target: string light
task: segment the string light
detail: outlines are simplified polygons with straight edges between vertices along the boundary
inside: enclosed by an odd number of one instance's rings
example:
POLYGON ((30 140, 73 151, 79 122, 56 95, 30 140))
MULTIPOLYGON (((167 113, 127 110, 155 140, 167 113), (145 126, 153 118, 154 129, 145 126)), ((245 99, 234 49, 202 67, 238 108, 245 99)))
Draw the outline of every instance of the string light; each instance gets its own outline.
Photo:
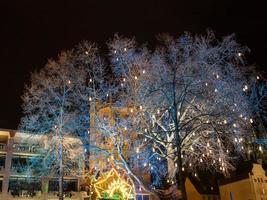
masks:
POLYGON ((127 48, 124 48, 125 53, 127 50, 127 48))
POLYGON ((250 122, 251 123, 253 123, 253 119, 251 117, 250 122))
POLYGON ((85 51, 85 54, 88 55, 89 54, 88 51, 85 51))
POLYGON ((185 170, 183 166, 182 169, 183 172, 185 170))
POLYGON ((89 97, 89 101, 93 100, 91 99, 93 98, 89 97))
POLYGON ((72 81, 68 80, 68 84, 71 84, 71 82, 72 81))
POLYGON ((224 124, 227 124, 227 120, 224 120, 224 124))
POLYGON ((259 76, 256 77, 258 81, 260 78, 259 76))
POLYGON ((142 72, 144 75, 146 71, 144 70, 142 72))
POLYGON ((239 51, 238 56, 241 57, 242 55, 241 51, 240 53, 239 51))
POLYGON ((136 75, 134 78, 136 81, 138 79, 136 75))

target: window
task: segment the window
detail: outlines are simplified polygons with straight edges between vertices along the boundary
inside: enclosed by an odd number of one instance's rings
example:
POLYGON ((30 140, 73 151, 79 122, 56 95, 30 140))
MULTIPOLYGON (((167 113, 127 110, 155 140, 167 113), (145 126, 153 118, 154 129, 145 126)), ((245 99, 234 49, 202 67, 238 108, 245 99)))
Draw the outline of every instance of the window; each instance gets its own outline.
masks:
POLYGON ((230 200, 234 200, 234 195, 232 191, 230 193, 230 200))

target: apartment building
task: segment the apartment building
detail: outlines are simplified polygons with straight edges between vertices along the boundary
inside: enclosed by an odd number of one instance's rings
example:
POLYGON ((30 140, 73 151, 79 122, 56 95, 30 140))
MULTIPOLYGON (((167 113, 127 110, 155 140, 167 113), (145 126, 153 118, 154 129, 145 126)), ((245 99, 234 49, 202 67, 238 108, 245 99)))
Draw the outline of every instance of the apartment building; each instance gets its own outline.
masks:
MULTIPOLYGON (((0 195, 1 199, 8 199, 8 196, 14 196, 18 195, 22 196, 29 195, 29 191, 33 193, 37 196, 41 196, 41 191, 44 183, 39 179, 37 177, 31 176, 27 173, 27 160, 34 156, 38 156, 38 148, 43 148, 44 140, 40 136, 26 133, 22 133, 17 131, 11 130, 0 130, 0 195)), ((65 184, 65 189, 68 190, 77 191, 79 187, 79 177, 68 177, 67 174, 64 178, 65 184)), ((56 179, 51 178, 46 184, 48 184, 49 191, 57 191, 57 183, 56 179)))

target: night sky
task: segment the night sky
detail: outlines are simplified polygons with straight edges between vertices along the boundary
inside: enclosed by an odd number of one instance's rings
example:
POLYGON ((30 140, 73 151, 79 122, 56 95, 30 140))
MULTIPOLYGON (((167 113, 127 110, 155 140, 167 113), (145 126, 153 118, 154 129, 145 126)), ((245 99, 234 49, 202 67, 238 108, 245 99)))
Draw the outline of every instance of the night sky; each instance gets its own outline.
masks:
POLYGON ((196 33, 204 33, 207 28, 213 29, 218 37, 232 33, 236 34, 238 41, 251 49, 251 53, 248 57, 249 63, 255 63, 263 70, 267 63, 267 32, 266 28, 267 22, 267 13, 262 1, 255 1, 221 0, 146 0, 139 1, 133 0, 116 1, 112 0, 66 0, 62 1, 56 0, 51 1, 45 0, 0 0, 0 82, 0 128, 16 129, 22 114, 20 106, 24 85, 29 79, 30 73, 43 67, 48 58, 55 57, 62 50, 71 48, 83 40, 93 41, 104 47, 106 40, 111 37, 117 32, 126 36, 135 36, 139 42, 148 42, 153 45, 155 41, 155 34, 166 32, 178 37, 185 31, 196 33))

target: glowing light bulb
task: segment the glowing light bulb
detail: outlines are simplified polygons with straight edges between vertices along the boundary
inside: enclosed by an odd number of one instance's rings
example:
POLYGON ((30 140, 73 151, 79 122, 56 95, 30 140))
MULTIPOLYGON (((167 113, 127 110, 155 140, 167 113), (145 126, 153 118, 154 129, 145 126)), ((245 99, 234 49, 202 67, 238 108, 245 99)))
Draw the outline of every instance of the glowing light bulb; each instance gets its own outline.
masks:
POLYGON ((241 57, 242 55, 242 53, 240 52, 238 52, 238 56, 241 57))
POLYGON ((141 72, 144 74, 147 72, 144 70, 141 72))
POLYGON ((250 122, 251 123, 253 123, 253 119, 251 117, 250 122))
POLYGON ((205 85, 208 86, 208 83, 206 81, 205 85))
POLYGON ((185 170, 183 166, 182 169, 183 172, 185 170))
POLYGON ((68 84, 71 84, 71 82, 72 81, 68 80, 68 84))
POLYGON ((91 99, 93 98, 89 97, 89 101, 93 100, 91 99))
POLYGON ((118 53, 116 52, 118 51, 114 50, 114 54, 118 53))
POLYGON ((219 75, 216 75, 216 78, 219 79, 219 75))
POLYGON ((255 77, 257 78, 258 81, 260 78, 260 76, 255 77))
POLYGON ((138 79, 136 75, 134 78, 136 81, 138 79))
POLYGON ((224 124, 227 124, 227 120, 224 120, 224 124))
POLYGON ((88 51, 85 51, 85 54, 88 55, 89 54, 88 51))
POLYGON ((125 53, 127 50, 127 48, 124 48, 125 53))
POLYGON ((263 151, 262 146, 259 146, 259 151, 263 152, 261 151, 263 151))

